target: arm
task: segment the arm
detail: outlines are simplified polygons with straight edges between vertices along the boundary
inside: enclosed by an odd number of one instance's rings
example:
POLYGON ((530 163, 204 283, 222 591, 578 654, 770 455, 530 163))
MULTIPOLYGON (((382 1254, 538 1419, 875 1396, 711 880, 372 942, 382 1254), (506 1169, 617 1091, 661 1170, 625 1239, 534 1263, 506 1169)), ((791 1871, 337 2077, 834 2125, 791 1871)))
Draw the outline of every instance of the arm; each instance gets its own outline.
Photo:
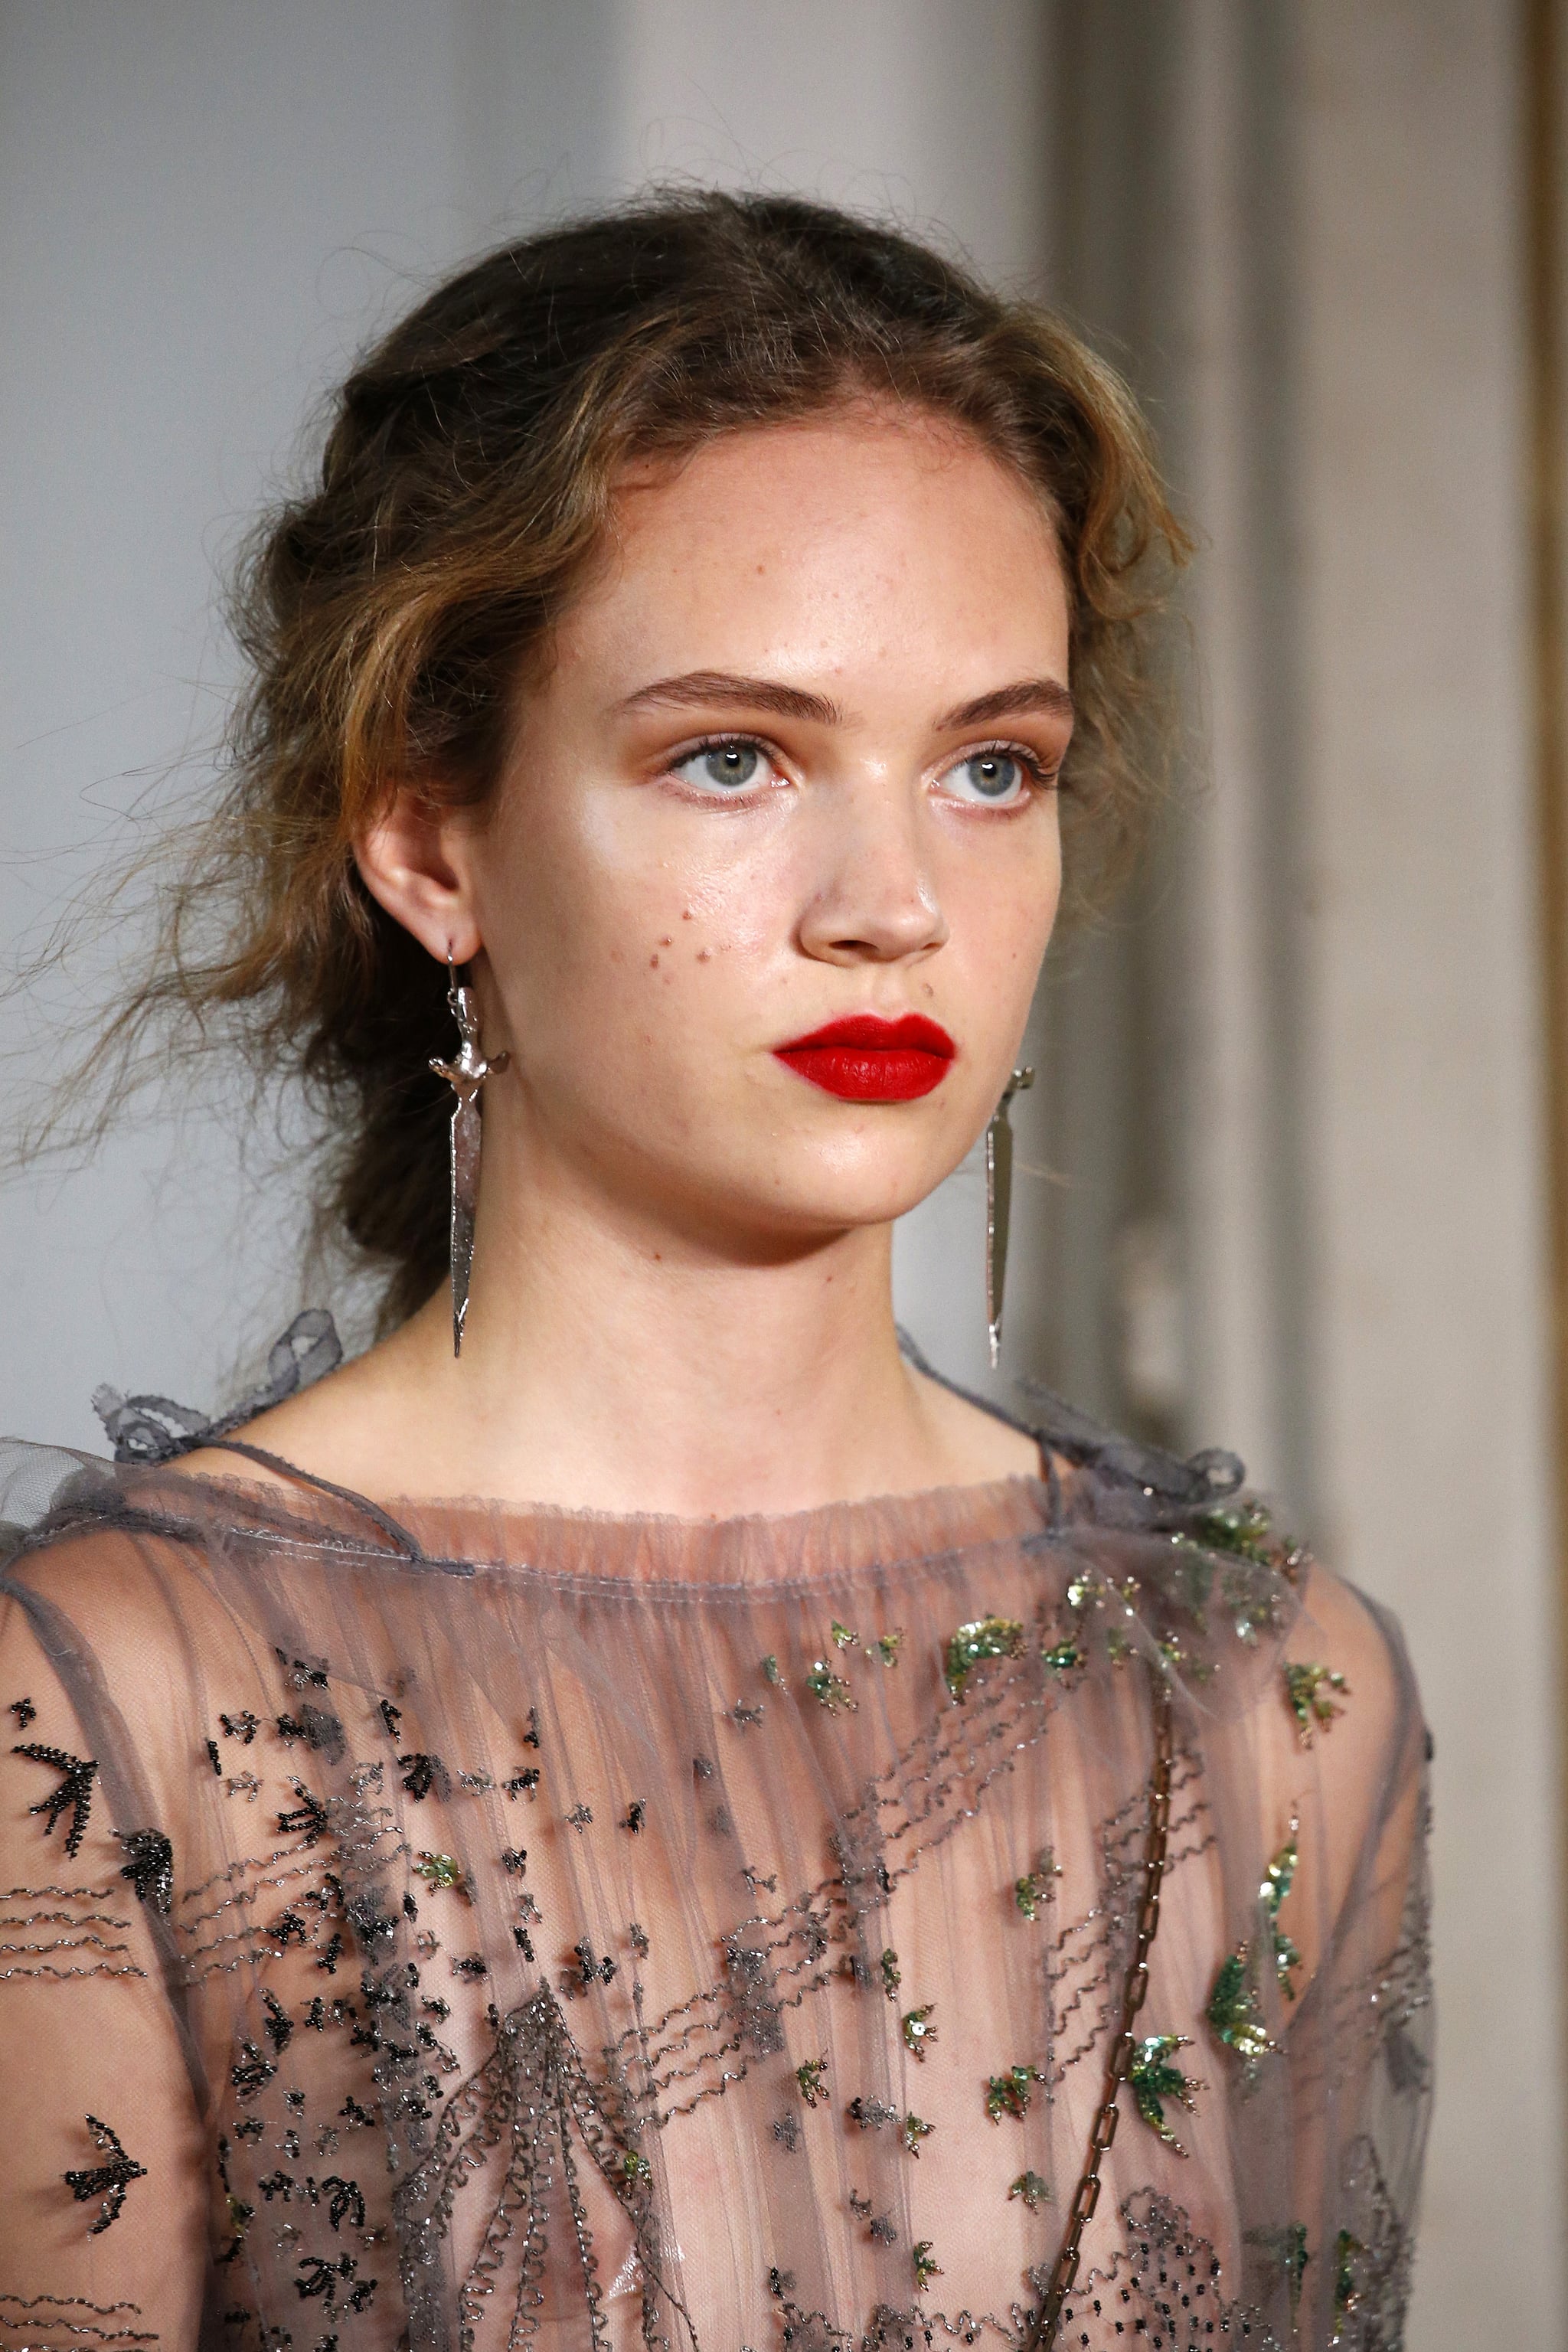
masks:
MULTIPOLYGON (((185 2352, 198 2336, 207 2238, 205 2149, 193 2070, 168 1988, 169 1950, 160 1848, 145 1840, 128 1849, 123 1836, 155 1824, 128 1816, 141 1792, 105 1727, 123 1727, 93 1667, 61 1671, 56 1640, 67 1620, 26 1586, 26 1561, 17 1588, 0 1592, 0 2347, 59 2347, 73 2352, 185 2352), (34 1616, 40 1602, 47 1615, 45 1642, 34 1616)), ((49 1582, 65 1562, 50 1556, 49 1582)))

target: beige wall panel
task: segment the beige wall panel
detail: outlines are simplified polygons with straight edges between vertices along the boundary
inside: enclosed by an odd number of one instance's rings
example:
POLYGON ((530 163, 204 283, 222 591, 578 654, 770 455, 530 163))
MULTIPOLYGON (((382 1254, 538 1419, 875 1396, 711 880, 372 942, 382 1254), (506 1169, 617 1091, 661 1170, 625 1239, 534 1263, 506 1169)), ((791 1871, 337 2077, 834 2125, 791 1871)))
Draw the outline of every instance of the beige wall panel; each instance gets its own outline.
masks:
POLYGON ((1558 1685, 1546 1443, 1545 1280, 1523 486, 1524 348, 1518 199, 1518 93, 1510 13, 1481 0, 1315 0, 1303 15, 1304 457, 1310 1094, 1305 1122, 1321 1279, 1316 1366, 1325 1544, 1334 1561, 1403 1614, 1435 1729, 1440 2088, 1411 2342, 1421 2352, 1563 2341, 1560 1977, 1552 1727, 1558 1685))

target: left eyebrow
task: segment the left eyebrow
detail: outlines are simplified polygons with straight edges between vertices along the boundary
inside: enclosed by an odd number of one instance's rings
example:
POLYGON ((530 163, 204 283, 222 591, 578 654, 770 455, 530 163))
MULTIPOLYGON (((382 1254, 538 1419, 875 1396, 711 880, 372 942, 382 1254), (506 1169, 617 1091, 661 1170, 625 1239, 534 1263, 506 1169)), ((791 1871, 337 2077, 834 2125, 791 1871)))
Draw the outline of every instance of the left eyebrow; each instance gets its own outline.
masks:
POLYGON ((1037 678, 1018 681, 990 691, 952 709, 938 723, 941 731, 961 731, 987 725, 1007 718, 1037 713, 1062 719, 1071 724, 1076 713, 1073 698, 1066 686, 1051 678, 1037 678))

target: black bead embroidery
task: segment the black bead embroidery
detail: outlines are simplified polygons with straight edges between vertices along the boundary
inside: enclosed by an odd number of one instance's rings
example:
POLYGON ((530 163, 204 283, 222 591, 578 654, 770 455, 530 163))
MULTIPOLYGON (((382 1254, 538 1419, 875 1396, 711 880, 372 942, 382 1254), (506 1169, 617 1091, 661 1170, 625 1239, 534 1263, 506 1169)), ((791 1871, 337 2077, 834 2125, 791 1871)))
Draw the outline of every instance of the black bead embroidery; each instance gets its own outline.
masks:
POLYGON ((170 1914, 173 1903, 173 1846, 167 1835, 154 1827, 121 1833, 120 1839, 128 1857, 119 1874, 131 1883, 139 1900, 144 1905, 151 1901, 165 1917, 170 1914))
POLYGON ((89 1817, 91 1787, 98 1769, 97 1759, 80 1759, 59 1748, 36 1742, 15 1746, 12 1752, 52 1767, 63 1775, 60 1785, 49 1795, 28 1808, 30 1814, 47 1814, 45 1834, 49 1835, 61 1814, 69 1806, 72 1819, 65 1843, 65 1853, 73 1859, 80 1848, 89 1817))
POLYGON ((327 1807, 296 1779, 291 1784, 300 1802, 296 1810, 278 1815, 278 1830, 282 1836, 300 1833, 306 1846, 313 1846, 328 1826, 330 1818, 327 1807))
POLYGON ((405 1794, 415 1801, 423 1801, 445 1774, 439 1758, 419 1752, 397 1758, 398 1768, 403 1774, 403 1784, 405 1794))
POLYGON ((116 2131, 90 2114, 85 2119, 107 2161, 94 2167, 68 2170, 63 2175, 77 2202, 87 2202, 96 2198, 102 2200, 99 2218, 89 2225, 89 2235, 102 2234, 121 2215, 129 2184, 136 2179, 148 2177, 145 2168, 128 2155, 116 2131))

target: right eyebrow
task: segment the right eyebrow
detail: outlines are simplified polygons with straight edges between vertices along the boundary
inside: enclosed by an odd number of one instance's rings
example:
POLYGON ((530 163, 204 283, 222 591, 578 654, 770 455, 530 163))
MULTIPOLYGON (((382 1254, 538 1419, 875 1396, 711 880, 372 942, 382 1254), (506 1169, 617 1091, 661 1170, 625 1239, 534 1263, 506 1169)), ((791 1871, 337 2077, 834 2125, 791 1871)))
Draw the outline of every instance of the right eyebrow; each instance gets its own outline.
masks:
POLYGON ((657 680, 627 696, 616 708, 623 711, 661 708, 696 709, 739 704, 779 716, 826 726, 842 725, 845 716, 839 706, 825 697, 779 681, 715 671, 698 671, 657 680))

